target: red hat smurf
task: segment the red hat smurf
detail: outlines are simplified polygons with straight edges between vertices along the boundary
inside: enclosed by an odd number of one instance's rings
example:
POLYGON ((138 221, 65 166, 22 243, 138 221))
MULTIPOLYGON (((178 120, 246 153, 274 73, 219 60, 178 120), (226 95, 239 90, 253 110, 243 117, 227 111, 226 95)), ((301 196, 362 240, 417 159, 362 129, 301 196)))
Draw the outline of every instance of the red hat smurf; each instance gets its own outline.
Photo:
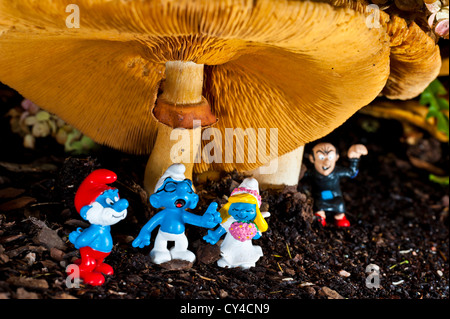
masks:
POLYGON ((111 189, 116 189, 107 185, 116 181, 118 176, 113 172, 109 170, 105 169, 98 169, 89 174, 81 184, 78 189, 76 193, 74 201, 76 210, 80 212, 81 208, 94 202, 100 194, 101 195, 105 191, 111 189))

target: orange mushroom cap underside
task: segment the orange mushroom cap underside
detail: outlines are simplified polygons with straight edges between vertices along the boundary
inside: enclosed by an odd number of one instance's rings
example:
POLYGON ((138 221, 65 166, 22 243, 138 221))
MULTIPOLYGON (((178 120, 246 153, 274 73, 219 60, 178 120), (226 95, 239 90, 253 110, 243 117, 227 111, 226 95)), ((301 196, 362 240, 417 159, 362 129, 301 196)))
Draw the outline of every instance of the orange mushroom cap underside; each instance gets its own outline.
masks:
MULTIPOLYGON (((0 81, 10 86, 45 109, 57 115, 99 143, 131 153, 142 154, 151 152, 158 126, 152 114, 160 84, 165 76, 165 62, 174 60, 189 61, 205 65, 203 94, 219 120, 215 127, 224 135, 225 128, 278 128, 278 156, 330 133, 362 107, 368 104, 381 92, 390 98, 407 98, 419 94, 438 73, 440 65, 439 50, 415 24, 408 25, 400 18, 390 19, 381 14, 379 27, 370 27, 364 7, 360 2, 332 1, 328 3, 304 1, 231 1, 219 0, 197 1, 123 1, 89 0, 76 2, 79 9, 79 28, 67 28, 66 21, 70 13, 65 8, 74 1, 66 0, 16 1, 0 0, 0 81), (416 43, 421 43, 422 49, 416 47, 416 43)), ((249 170, 264 164, 257 159, 256 163, 198 163, 194 169, 199 172, 212 168, 222 170, 249 170)), ((222 140, 222 150, 228 148, 222 140)), ((267 138, 267 150, 271 141, 267 138)))

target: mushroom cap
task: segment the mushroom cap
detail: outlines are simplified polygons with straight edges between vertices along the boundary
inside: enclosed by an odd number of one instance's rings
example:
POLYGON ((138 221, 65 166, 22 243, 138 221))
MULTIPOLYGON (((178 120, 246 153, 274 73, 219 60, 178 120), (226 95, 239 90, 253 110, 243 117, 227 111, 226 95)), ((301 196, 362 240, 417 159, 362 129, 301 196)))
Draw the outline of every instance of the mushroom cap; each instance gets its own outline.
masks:
MULTIPOLYGON (((439 71, 441 67, 441 60, 439 48, 433 39, 413 21, 407 21, 403 18, 395 14, 389 15, 384 10, 374 11, 366 0, 322 0, 338 7, 350 8, 358 12, 364 13, 368 16, 379 17, 380 25, 385 28, 390 40, 390 74, 386 86, 380 94, 390 99, 409 100, 421 94, 426 87, 439 75, 439 71)), ((417 8, 424 6, 413 0, 409 8, 404 8, 412 11, 423 12, 417 8), (414 8, 417 3, 418 7, 414 8)), ((382 8, 381 4, 386 2, 379 2, 382 8)))
MULTIPOLYGON (((99 143, 131 153, 143 154, 151 152, 158 126, 152 114, 160 84, 165 75, 165 62, 176 60, 205 64, 204 95, 219 120, 215 127, 224 135, 225 128, 278 128, 278 155, 284 154, 300 146, 324 136, 340 125, 360 108, 370 103, 393 78, 393 84, 382 92, 393 98, 410 87, 400 85, 410 48, 401 48, 402 40, 393 44, 387 23, 378 28, 368 28, 366 21, 366 12, 361 4, 343 0, 327 3, 304 1, 240 1, 236 0, 126 1, 93 0, 77 1, 80 14, 80 28, 70 28, 66 26, 68 0, 24 0, 20 1, 0 0, 0 81, 10 86, 45 109, 57 115, 99 143), (393 58, 390 54, 391 48, 401 47, 396 56, 406 57, 398 63, 398 73, 390 64, 393 58)), ((198 163, 195 168, 198 173, 212 167, 221 170, 249 170, 264 164, 257 158, 256 163, 198 163)), ((404 38, 408 39, 409 32, 404 30, 404 38)), ((222 141, 222 151, 227 149, 222 141)), ((270 143, 267 137, 267 151, 270 143)))
POLYGON ((411 99, 421 94, 426 87, 439 75, 442 61, 439 48, 433 39, 428 36, 418 25, 413 22, 408 25, 406 21, 394 15, 387 25, 387 31, 391 38, 391 71, 388 82, 382 92, 383 95, 390 99, 395 99, 406 100, 411 99))

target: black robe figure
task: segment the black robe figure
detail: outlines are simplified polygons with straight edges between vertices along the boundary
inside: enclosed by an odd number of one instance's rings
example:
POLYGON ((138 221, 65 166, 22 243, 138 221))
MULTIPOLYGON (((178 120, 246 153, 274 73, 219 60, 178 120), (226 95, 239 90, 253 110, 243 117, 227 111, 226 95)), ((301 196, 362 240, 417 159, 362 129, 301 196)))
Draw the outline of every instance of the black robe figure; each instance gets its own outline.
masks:
POLYGON ((335 165, 339 157, 334 146, 329 143, 320 143, 313 148, 313 153, 309 158, 314 165, 315 170, 306 172, 304 177, 311 180, 314 203, 315 214, 324 227, 326 224, 326 216, 325 212, 330 212, 334 213, 335 224, 339 227, 349 227, 350 223, 345 215, 345 206, 340 186, 340 180, 343 178, 355 178, 358 173, 358 167, 360 160, 360 155, 367 155, 367 148, 361 144, 355 144, 349 148, 348 155, 351 164, 349 168, 338 166, 335 165))

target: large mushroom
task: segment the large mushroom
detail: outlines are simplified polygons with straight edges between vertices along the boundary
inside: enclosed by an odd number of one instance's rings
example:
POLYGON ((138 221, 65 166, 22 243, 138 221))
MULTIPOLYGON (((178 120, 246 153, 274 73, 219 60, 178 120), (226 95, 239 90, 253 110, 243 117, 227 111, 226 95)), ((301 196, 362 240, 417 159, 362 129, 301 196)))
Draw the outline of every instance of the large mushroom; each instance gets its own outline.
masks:
MULTIPOLYGON (((418 27, 381 15, 374 25, 367 22, 369 13, 362 1, 261 1, 216 0, 206 1, 116 1, 102 0, 78 1, 75 7, 67 0, 16 1, 0 0, 0 80, 45 109, 56 114, 97 142, 128 152, 139 154, 151 153, 144 179, 145 188, 151 193, 158 177, 172 162, 170 155, 190 154, 186 176, 190 178, 190 171, 203 172, 209 169, 222 170, 252 170, 285 153, 298 159, 303 145, 329 133, 359 109, 369 103, 381 92, 391 98, 406 98, 419 93, 435 76, 440 64, 438 48, 425 40, 420 50, 411 44, 422 36, 418 27), (236 131, 236 144, 242 143, 246 128, 265 129, 267 153, 271 145, 269 129, 276 128, 278 134, 276 154, 261 154, 262 147, 248 147, 248 157, 240 164, 234 155, 232 163, 225 162, 225 150, 235 152, 224 137, 226 128, 243 128, 236 131), (200 128, 191 121, 200 120, 202 126, 211 126, 218 117, 218 122, 213 126, 222 138, 214 150, 222 155, 221 163, 197 162, 201 139, 200 128), (183 137, 187 131, 189 139, 174 140, 169 137, 183 137), (79 17, 79 27, 69 21, 79 17)), ((300 163, 296 163, 295 167, 287 169, 288 181, 278 179, 275 183, 297 183, 300 163)))

